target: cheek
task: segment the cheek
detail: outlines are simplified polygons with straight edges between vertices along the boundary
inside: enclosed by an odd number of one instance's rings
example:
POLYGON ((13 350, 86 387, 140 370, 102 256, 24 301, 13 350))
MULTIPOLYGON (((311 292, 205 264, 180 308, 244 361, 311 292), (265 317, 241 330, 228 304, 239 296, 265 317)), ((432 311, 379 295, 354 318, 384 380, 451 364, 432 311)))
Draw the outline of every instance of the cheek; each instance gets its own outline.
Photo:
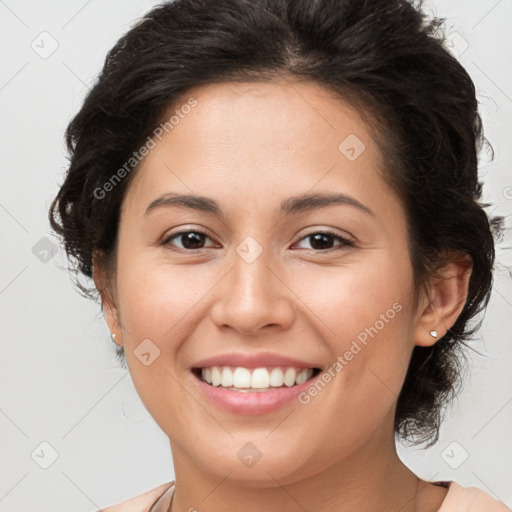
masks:
POLYGON ((412 340, 412 321, 411 296, 413 283, 411 263, 403 252, 382 251, 374 253, 365 260, 327 272, 313 271, 301 277, 300 296, 321 321, 315 321, 332 354, 333 364, 341 357, 341 362, 333 372, 341 377, 333 380, 339 388, 340 403, 353 400, 357 403, 376 404, 383 398, 391 401, 396 399, 404 380, 413 347, 412 340))
POLYGON ((182 379, 183 368, 178 358, 183 342, 194 335, 194 330, 206 313, 204 309, 204 297, 218 279, 218 275, 198 266, 183 266, 167 264, 125 252, 124 257, 118 259, 117 284, 120 314, 123 328, 123 341, 126 360, 136 389, 141 399, 152 416, 165 432, 170 432, 180 428, 176 418, 187 417, 190 413, 190 401, 175 398, 184 396, 182 379), (145 358, 141 355, 145 353, 150 354, 145 358))
POLYGON ((148 338, 153 339, 163 349, 163 343, 173 345, 173 339, 177 344, 184 334, 183 330, 201 307, 201 302, 217 279, 206 266, 191 266, 168 264, 142 257, 136 258, 132 257, 118 262, 118 287, 119 307, 124 327, 128 333, 127 341, 134 343, 139 339, 148 338))
POLYGON ((395 267, 392 257, 383 255, 380 263, 374 262, 363 269, 341 269, 329 276, 309 275, 310 284, 321 288, 315 293, 305 284, 301 292, 304 301, 318 314, 323 322, 316 322, 318 326, 326 324, 330 329, 322 328, 322 335, 332 354, 332 363, 328 369, 333 377, 328 383, 311 387, 304 399, 304 410, 330 440, 329 446, 320 445, 315 459, 321 465, 323 460, 328 460, 334 455, 328 451, 334 444, 349 453, 353 447, 362 444, 385 418, 392 424, 393 409, 403 385, 412 349, 410 326, 410 295, 411 278, 406 261, 402 267, 395 267))

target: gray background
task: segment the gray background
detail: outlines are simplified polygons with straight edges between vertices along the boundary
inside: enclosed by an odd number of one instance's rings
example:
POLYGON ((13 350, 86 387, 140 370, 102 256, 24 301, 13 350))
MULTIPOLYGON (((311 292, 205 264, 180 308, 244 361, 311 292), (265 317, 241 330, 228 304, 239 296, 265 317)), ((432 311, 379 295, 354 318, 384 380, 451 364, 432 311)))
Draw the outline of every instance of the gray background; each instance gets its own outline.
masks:
MULTIPOLYGON (((66 166, 63 136, 66 125, 79 108, 86 92, 101 68, 107 51, 132 23, 156 3, 146 0, 48 2, 0 0, 0 31, 2 59, 0 70, 1 148, 0 227, 1 231, 0 322, 2 339, 0 421, 0 511, 89 511, 124 500, 174 478, 168 439, 150 417, 136 395, 129 374, 118 365, 99 306, 81 297, 71 286, 62 249, 53 252, 46 213, 66 166)), ((486 133, 495 151, 494 162, 482 155, 481 173, 485 181, 485 199, 493 204, 490 213, 508 216, 506 238, 497 246, 498 259, 494 291, 481 334, 475 345, 480 354, 473 354, 471 372, 466 378, 464 392, 447 413, 438 444, 427 450, 399 446, 399 453, 406 464, 422 478, 430 480, 448 479, 479 487, 512 507, 512 305, 511 268, 512 156, 512 0, 438 1, 426 3, 439 15, 448 17, 453 50, 475 81, 486 133)))

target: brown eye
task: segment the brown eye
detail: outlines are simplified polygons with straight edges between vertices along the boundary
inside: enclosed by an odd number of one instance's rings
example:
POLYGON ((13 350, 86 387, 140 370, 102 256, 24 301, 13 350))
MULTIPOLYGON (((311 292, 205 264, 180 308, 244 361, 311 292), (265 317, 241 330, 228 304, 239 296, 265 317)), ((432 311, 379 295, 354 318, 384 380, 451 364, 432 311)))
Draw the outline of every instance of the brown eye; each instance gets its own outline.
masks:
POLYGON ((177 239, 181 244, 181 248, 178 244, 179 249, 187 250, 202 249, 207 247, 204 247, 205 240, 210 238, 205 233, 198 231, 182 231, 174 234, 167 238, 163 243, 163 245, 176 245, 170 242, 177 239))
POLYGON ((355 244, 353 242, 333 232, 329 231, 320 231, 318 232, 310 233, 301 239, 301 241, 310 239, 311 250, 325 251, 338 248, 342 249, 347 246, 352 246, 355 244), (337 246, 333 246, 333 242, 337 240, 342 243, 337 246))

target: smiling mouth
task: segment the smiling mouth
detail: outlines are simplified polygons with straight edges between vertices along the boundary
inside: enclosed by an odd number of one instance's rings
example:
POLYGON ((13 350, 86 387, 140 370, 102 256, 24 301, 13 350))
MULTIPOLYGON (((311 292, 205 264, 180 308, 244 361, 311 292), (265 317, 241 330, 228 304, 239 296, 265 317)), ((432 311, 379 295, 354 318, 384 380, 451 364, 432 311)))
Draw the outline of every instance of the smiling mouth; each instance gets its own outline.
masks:
POLYGON ((223 388, 227 390, 243 392, 266 392, 279 389, 294 387, 314 378, 322 371, 318 368, 276 367, 269 367, 251 368, 227 366, 213 366, 202 368, 193 368, 192 373, 203 382, 213 387, 223 388))

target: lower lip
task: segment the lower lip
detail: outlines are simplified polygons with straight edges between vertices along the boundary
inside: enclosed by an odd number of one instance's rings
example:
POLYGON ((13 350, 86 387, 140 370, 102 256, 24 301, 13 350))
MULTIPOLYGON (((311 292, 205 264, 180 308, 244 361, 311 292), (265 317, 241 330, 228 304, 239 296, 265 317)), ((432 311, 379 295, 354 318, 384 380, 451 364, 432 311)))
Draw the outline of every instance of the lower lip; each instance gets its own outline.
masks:
POLYGON ((289 387, 278 388, 264 392, 240 392, 231 390, 217 386, 210 385, 203 381, 196 375, 192 374, 202 394, 210 401, 222 408, 231 412, 239 414, 256 415, 271 412, 281 408, 297 399, 298 395, 307 389, 318 376, 316 375, 304 383, 289 387))

